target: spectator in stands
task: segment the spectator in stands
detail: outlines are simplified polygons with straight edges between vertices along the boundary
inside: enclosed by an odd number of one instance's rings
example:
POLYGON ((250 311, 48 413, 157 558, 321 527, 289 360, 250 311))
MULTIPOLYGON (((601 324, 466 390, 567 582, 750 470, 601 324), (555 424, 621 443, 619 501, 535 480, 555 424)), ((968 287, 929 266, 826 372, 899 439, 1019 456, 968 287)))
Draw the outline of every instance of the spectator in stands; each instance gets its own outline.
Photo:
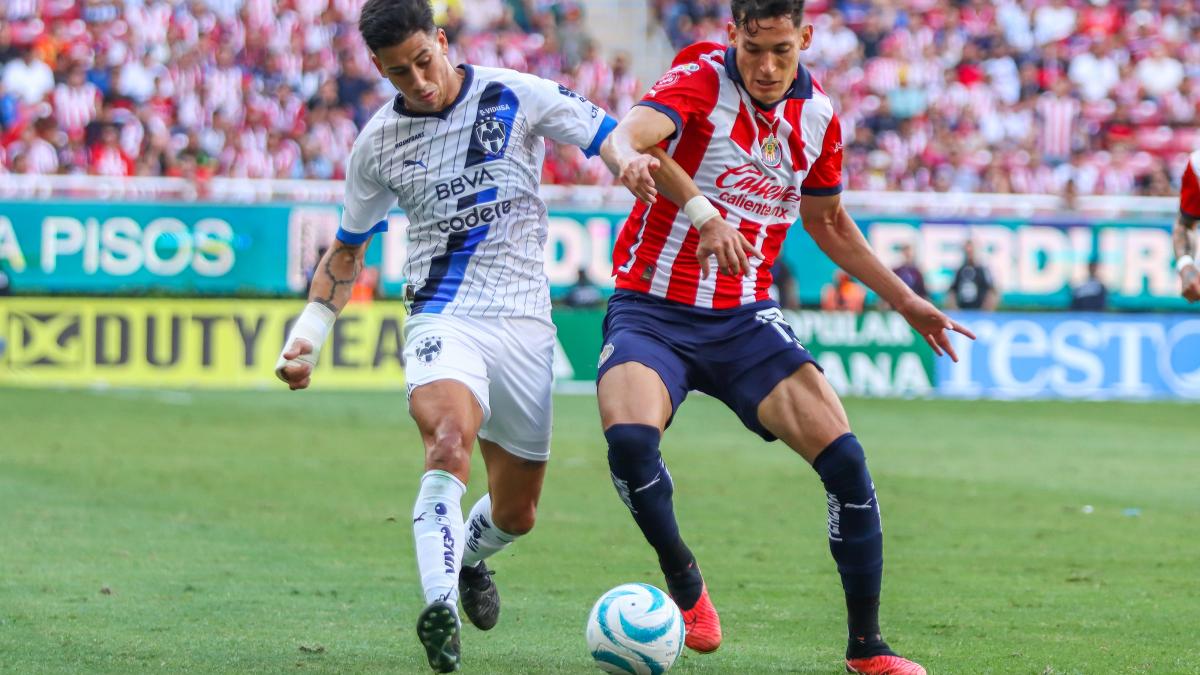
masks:
POLYGON ((29 47, 20 52, 20 57, 9 61, 4 67, 2 80, 5 90, 17 94, 26 105, 33 105, 42 101, 53 89, 55 85, 54 73, 50 66, 36 57, 33 48, 29 47))
POLYGON ((781 254, 776 260, 771 269, 772 279, 772 284, 769 290, 770 296, 778 302, 783 309, 790 310, 800 310, 801 306, 798 282, 781 254))
POLYGON ((1062 40, 1075 33, 1077 21, 1077 13, 1072 7, 1068 6, 1065 0, 1052 0, 1049 4, 1039 7, 1034 14, 1034 35, 1037 45, 1043 45, 1062 40))
POLYGON ((1118 63, 1112 54, 1112 48, 1107 40, 1094 39, 1091 43, 1089 50, 1079 54, 1072 59, 1067 76, 1076 87, 1084 101, 1095 102, 1106 99, 1120 81, 1120 72, 1118 63))
POLYGON ((1086 311, 1097 312, 1104 311, 1107 306, 1107 289, 1099 277, 1099 262, 1093 259, 1088 265, 1088 278, 1080 285, 1072 289, 1070 309, 1076 311, 1086 311))
POLYGON ((1156 99, 1161 98, 1171 92, 1179 89, 1185 77, 1185 73, 1182 63, 1169 54, 1167 45, 1157 41, 1150 56, 1141 60, 1136 67, 1136 75, 1147 95, 1156 99))
POLYGON ((997 305, 997 294, 992 275, 986 267, 976 261, 974 243, 969 240, 963 246, 964 261, 955 274, 947 295, 947 307, 952 309, 993 311, 997 305))
POLYGON ((92 147, 90 153, 90 173, 103 176, 130 176, 135 175, 135 166, 133 161, 120 146, 118 128, 112 124, 107 124, 102 129, 99 143, 92 147))
POLYGON ((598 306, 603 304, 604 298, 603 294, 599 287, 594 284, 588 275, 586 267, 581 267, 576 282, 569 288, 562 301, 566 306, 574 308, 585 308, 598 306))
POLYGON ((900 247, 902 260, 900 265, 893 269, 894 273, 911 289, 920 297, 925 299, 929 298, 926 288, 923 274, 916 264, 914 251, 911 245, 906 243, 900 247))
POLYGON ((865 301, 865 290, 848 274, 839 268, 834 274, 832 282, 822 289, 820 309, 828 311, 845 311, 859 313, 863 312, 865 301))

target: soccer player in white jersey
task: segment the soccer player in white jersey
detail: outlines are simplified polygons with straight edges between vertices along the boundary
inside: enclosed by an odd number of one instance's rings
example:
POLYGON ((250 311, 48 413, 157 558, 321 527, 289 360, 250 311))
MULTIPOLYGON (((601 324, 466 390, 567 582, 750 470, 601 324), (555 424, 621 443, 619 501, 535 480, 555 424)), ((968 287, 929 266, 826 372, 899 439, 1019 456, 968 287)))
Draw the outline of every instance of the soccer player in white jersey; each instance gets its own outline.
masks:
POLYGON ((424 442, 425 467, 412 515, 416 554, 426 605, 416 625, 432 669, 446 673, 458 668, 460 627, 456 599, 476 628, 490 630, 499 616, 499 599, 484 560, 532 529, 550 445, 552 364, 555 341, 543 255, 547 234, 547 210, 538 193, 545 138, 576 145, 592 156, 616 123, 598 107, 556 83, 510 70, 451 64, 445 33, 434 25, 429 0, 367 0, 358 25, 379 72, 400 90, 395 99, 379 110, 360 133, 350 155, 341 228, 312 281, 310 301, 285 346, 276 371, 294 389, 306 388, 324 338, 347 300, 372 235, 387 229, 387 214, 397 201, 408 217, 407 299, 410 303, 405 352, 410 411, 424 442), (471 451, 477 439, 487 468, 488 491, 464 519, 460 503, 468 478, 471 451))
POLYGON ((699 390, 720 399, 737 414, 745 426, 768 441, 780 439, 812 465, 827 492, 829 545, 840 574, 848 612, 847 670, 875 675, 925 675, 922 666, 893 652, 882 638, 878 616, 883 564, 880 512, 865 456, 837 396, 768 293, 771 266, 796 218, 831 260, 870 287, 905 317, 937 353, 954 355, 948 331, 974 336, 914 293, 878 259, 842 205, 842 141, 834 104, 799 62, 799 52, 811 45, 813 27, 803 23, 804 0, 733 0, 728 46, 705 42, 686 48, 604 143, 601 156, 639 199, 615 244, 614 262, 617 290, 608 305, 598 379, 598 397, 613 482, 648 542, 654 547, 669 590, 684 614, 687 647, 704 653, 720 647, 721 625, 695 557, 681 538, 672 505, 673 484, 659 449, 661 437, 689 390, 699 390))

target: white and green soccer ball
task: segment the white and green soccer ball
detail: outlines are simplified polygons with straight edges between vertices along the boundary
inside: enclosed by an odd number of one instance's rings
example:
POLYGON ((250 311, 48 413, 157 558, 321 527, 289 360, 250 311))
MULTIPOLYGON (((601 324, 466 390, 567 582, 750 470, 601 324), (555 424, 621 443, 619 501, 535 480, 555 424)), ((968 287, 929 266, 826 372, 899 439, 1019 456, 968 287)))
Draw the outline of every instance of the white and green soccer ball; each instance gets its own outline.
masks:
POLYGON ((682 615, 674 601, 663 591, 649 584, 631 583, 618 586, 603 594, 595 604, 588 619, 586 633, 588 647, 597 666, 607 673, 635 675, 657 675, 670 669, 679 656, 684 645, 685 630, 682 615))

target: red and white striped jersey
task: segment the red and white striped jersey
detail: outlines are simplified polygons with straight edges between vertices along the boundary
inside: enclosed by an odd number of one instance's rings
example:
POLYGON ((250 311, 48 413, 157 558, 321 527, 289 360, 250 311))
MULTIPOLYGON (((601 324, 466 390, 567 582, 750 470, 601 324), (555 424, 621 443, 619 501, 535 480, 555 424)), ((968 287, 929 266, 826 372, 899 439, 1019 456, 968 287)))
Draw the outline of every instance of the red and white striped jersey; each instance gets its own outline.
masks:
POLYGON ((734 61, 735 51, 715 43, 700 43, 684 49, 675 59, 674 67, 657 81, 639 104, 666 114, 675 122, 676 133, 661 145, 691 177, 726 220, 762 251, 764 260, 751 259, 752 272, 746 277, 716 273, 702 280, 695 254, 699 234, 679 207, 664 198, 649 207, 639 202, 620 231, 613 254, 616 286, 699 307, 726 309, 770 298, 771 268, 790 226, 798 219, 801 195, 832 196, 842 191, 842 131, 830 99, 801 65, 788 97, 770 108, 757 103, 744 89, 734 61))
POLYGON ((45 175, 58 173, 59 167, 59 161, 58 152, 52 144, 41 138, 34 138, 30 143, 26 151, 26 172, 35 175, 45 175))
POLYGON ((1041 124, 1040 149, 1045 156, 1052 158, 1066 158, 1070 155, 1074 126, 1080 112, 1080 105, 1075 99, 1059 97, 1053 94, 1044 94, 1036 105, 1041 124))
POLYGON ((301 162, 302 155, 300 147, 294 140, 284 138, 270 154, 271 172, 273 178, 289 179, 293 178, 296 171, 301 162))
POLYGON ((52 102, 56 120, 61 128, 71 135, 81 134, 86 126, 98 115, 102 100, 101 94, 98 88, 90 82, 85 82, 77 87, 61 84, 57 85, 52 96, 52 102))
POLYGON ((134 162, 117 146, 110 146, 98 145, 93 149, 91 171, 93 175, 112 176, 132 176, 135 172, 134 162))
POLYGON ((1191 155, 1183 176, 1182 183, 1180 206, 1181 213, 1190 217, 1200 219, 1200 179, 1196 173, 1200 168, 1200 150, 1191 155))

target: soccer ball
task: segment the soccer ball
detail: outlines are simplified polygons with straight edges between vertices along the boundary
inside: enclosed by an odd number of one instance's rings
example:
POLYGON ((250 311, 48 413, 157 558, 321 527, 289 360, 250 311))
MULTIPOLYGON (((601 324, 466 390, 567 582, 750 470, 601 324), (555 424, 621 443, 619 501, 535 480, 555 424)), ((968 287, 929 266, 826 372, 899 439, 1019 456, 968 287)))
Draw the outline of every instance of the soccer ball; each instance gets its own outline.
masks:
POLYGON ((667 671, 676 662, 684 644, 685 630, 682 615, 673 600, 661 590, 648 584, 631 583, 618 586, 602 595, 592 609, 586 627, 587 644, 597 666, 605 672, 634 675, 653 675, 667 671))

